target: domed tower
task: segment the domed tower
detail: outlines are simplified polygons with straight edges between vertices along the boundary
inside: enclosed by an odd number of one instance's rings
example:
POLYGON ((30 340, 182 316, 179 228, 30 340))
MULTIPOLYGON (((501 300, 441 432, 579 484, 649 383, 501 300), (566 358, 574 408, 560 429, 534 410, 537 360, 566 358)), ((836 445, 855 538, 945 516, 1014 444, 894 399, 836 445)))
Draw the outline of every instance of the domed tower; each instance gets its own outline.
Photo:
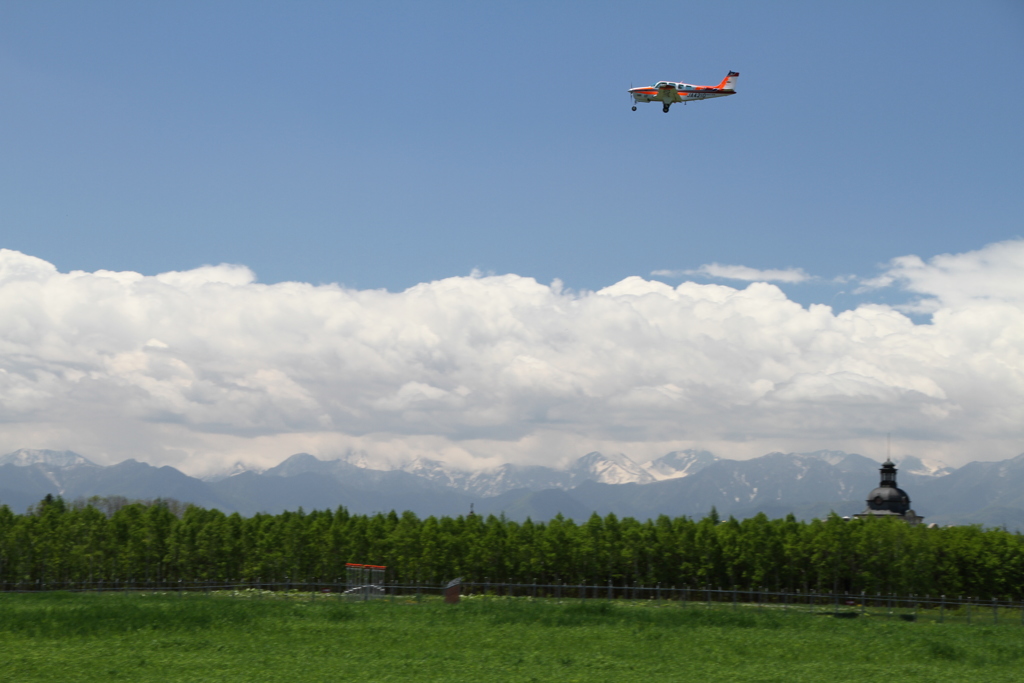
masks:
POLYGON ((867 509, 854 517, 861 518, 875 516, 895 516, 911 524, 919 524, 924 519, 916 515, 910 507, 910 499, 906 492, 898 488, 896 480, 897 469, 891 460, 887 459, 880 469, 880 484, 867 495, 867 509))

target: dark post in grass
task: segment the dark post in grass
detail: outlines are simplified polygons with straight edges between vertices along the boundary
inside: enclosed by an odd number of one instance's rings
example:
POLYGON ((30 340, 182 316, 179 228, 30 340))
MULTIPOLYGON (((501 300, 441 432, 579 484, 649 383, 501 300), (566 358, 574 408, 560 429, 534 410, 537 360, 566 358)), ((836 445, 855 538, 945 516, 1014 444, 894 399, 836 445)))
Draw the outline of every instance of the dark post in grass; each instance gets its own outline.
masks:
POLYGON ((448 583, 444 588, 444 602, 448 604, 457 604, 460 600, 462 579, 459 577, 448 582, 448 583))

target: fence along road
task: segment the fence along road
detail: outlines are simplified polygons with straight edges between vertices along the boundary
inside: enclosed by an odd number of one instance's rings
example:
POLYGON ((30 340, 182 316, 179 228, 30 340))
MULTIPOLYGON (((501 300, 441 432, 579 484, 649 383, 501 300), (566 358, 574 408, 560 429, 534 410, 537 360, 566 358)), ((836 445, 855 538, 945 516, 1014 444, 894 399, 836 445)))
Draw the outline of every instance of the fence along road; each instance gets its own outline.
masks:
MULTIPOLYGON (((840 618, 885 617, 917 621, 1024 625, 1024 602, 957 596, 876 595, 808 591, 778 592, 701 587, 596 585, 553 583, 552 584, 486 582, 462 582, 463 596, 470 599, 515 598, 569 600, 601 600, 674 606, 685 609, 725 609, 785 612, 792 611, 834 616, 840 618)), ((228 593, 239 597, 295 599, 349 599, 358 600, 411 598, 419 600, 441 596, 445 586, 422 583, 387 584, 378 575, 355 587, 350 577, 333 581, 279 582, 267 583, 257 579, 242 581, 150 581, 124 580, 85 582, 23 582, 2 584, 1 593, 32 593, 44 591, 91 592, 143 592, 187 595, 228 593)))

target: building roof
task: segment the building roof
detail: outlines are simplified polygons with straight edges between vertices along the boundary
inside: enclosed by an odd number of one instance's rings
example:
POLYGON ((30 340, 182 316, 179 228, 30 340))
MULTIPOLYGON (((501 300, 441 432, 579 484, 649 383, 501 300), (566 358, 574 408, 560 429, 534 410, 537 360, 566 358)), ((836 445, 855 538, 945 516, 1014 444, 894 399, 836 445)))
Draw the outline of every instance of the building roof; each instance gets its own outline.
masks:
POLYGON ((867 507, 860 515, 865 516, 886 516, 890 515, 905 517, 913 516, 918 519, 909 506, 911 502, 908 494, 897 486, 896 477, 897 470, 894 463, 887 459, 880 469, 880 484, 867 495, 867 507))

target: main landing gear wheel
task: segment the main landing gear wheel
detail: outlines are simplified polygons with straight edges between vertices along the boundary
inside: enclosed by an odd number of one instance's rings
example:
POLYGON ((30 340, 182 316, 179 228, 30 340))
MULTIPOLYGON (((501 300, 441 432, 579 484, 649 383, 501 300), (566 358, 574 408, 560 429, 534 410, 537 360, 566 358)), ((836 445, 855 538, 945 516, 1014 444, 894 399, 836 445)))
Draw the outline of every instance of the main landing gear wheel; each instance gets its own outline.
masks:
POLYGON ((636 111, 637 109, 636 105, 632 106, 632 111, 636 111))
POLYGON ((669 111, 669 107, 670 105, 666 103, 667 104, 663 104, 663 111, 664 113, 668 113, 669 111))

